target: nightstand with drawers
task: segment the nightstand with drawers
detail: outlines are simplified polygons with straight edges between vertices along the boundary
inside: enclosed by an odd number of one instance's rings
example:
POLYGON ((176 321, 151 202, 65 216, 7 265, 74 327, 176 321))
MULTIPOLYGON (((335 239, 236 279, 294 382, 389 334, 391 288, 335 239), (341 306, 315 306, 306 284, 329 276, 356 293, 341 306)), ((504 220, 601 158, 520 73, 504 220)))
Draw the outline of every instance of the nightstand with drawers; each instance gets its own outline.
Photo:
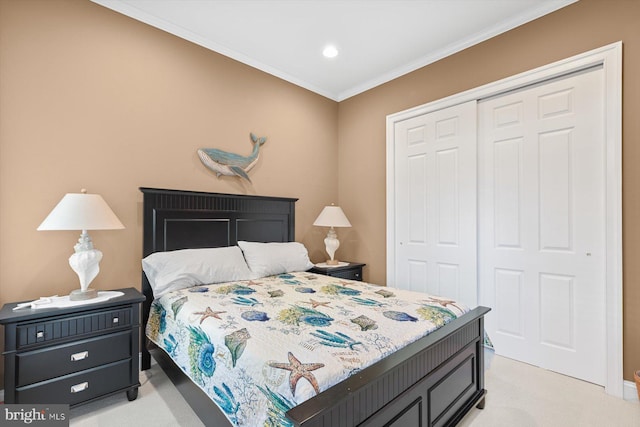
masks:
POLYGON ((361 281, 363 280, 363 276, 362 272, 363 268, 366 264, 360 263, 350 263, 346 264, 348 265, 333 267, 323 267, 315 266, 308 271, 312 273, 321 274, 333 277, 341 278, 345 279, 361 281))
POLYGON ((29 403, 78 405, 117 392, 126 392, 129 401, 136 399, 139 385, 139 371, 140 305, 145 298, 135 288, 119 289, 124 294, 105 301, 64 308, 26 308, 13 311, 15 303, 5 304, 0 312, 0 322, 5 328, 4 369, 4 381, 5 403, 29 403))

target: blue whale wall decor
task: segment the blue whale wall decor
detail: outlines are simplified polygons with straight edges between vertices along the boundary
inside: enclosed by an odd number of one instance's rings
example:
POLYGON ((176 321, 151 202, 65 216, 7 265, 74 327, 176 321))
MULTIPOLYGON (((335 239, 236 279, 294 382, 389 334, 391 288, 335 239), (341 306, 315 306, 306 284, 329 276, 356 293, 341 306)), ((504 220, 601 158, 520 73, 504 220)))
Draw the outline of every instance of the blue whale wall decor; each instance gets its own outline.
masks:
POLYGON ((201 148, 197 150, 197 154, 204 165, 215 173, 219 177, 220 175, 241 177, 250 182, 252 182, 247 173, 254 167, 258 160, 260 147, 266 142, 266 137, 257 137, 251 132, 250 137, 254 145, 252 152, 247 156, 236 154, 213 148, 201 148))

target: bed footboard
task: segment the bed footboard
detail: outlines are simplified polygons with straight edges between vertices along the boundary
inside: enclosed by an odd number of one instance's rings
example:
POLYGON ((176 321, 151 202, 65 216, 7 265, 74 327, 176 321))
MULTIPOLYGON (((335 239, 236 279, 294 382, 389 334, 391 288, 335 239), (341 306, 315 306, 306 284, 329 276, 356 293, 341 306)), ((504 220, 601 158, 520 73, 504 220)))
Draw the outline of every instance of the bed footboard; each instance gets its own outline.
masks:
POLYGON ((353 426, 371 427, 378 426, 443 426, 454 425, 475 405, 482 402, 484 395, 483 317, 490 309, 478 307, 427 336, 342 382, 312 399, 291 409, 287 414, 296 426, 312 427, 353 426))

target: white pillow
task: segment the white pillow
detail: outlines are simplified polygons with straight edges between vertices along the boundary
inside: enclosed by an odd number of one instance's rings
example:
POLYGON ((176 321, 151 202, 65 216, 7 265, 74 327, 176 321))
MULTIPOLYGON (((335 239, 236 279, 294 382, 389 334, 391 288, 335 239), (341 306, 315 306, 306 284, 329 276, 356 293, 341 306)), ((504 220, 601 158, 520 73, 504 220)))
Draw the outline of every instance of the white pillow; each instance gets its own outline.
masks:
POLYGON ((259 277, 263 277, 290 272, 301 271, 306 271, 314 266, 309 259, 307 250, 303 244, 297 242, 273 243, 263 243, 239 241, 238 244, 242 250, 247 263, 252 272, 259 277))
POLYGON ((239 246, 197 249, 188 249, 154 253, 142 259, 142 267, 153 290, 156 299, 167 292, 203 284, 209 284, 240 280, 248 280, 257 278, 257 276, 249 270, 239 246))

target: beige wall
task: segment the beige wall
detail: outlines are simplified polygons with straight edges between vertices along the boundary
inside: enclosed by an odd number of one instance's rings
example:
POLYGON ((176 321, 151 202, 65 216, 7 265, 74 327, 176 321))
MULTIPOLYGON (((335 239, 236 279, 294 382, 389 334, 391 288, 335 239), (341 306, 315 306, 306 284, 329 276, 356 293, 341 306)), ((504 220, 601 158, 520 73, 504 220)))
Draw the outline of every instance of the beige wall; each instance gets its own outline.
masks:
POLYGON ((640 222, 637 212, 640 208, 640 169, 634 166, 640 163, 640 122, 637 118, 640 114, 640 0, 582 0, 561 10, 369 91, 339 103, 339 200, 355 227, 349 236, 354 240, 343 248, 342 257, 368 262, 364 279, 376 283, 386 283, 385 196, 386 115, 429 102, 549 63, 618 41, 623 40, 623 123, 623 213, 624 287, 624 371, 626 380, 633 380, 633 369, 640 369, 640 312, 637 308, 640 301, 640 222))
POLYGON ((337 103, 281 80, 84 0, 0 0, 0 304, 55 294, 65 294, 78 286, 78 279, 66 263, 80 232, 36 232, 38 225, 66 192, 78 192, 82 187, 103 196, 127 228, 123 230, 91 232, 95 245, 104 252, 101 272, 91 286, 101 290, 140 285, 141 242, 141 186, 246 194, 297 197, 296 239, 306 244, 314 261, 323 260, 323 230, 310 225, 325 204, 337 201, 337 103), (217 178, 200 163, 195 150, 200 147, 214 147, 245 154, 251 152, 250 131, 269 138, 262 149, 258 165, 249 173, 254 185, 229 177, 217 178))

